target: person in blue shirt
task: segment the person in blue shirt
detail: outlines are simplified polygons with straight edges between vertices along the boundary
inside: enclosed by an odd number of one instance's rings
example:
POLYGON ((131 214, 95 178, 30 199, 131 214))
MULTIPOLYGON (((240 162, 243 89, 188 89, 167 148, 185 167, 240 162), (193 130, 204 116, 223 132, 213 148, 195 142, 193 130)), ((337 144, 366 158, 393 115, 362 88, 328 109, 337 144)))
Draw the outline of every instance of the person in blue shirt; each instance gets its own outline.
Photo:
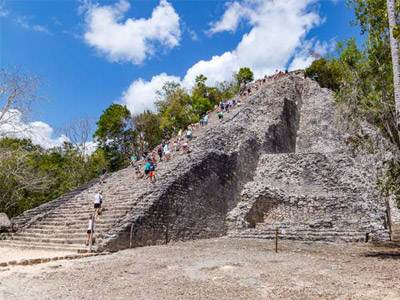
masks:
POLYGON ((151 166, 151 160, 152 159, 148 158, 144 168, 145 175, 146 175, 148 176, 150 172, 151 166))
POLYGON ((156 181, 155 172, 155 163, 150 159, 152 158, 148 158, 148 161, 146 162, 144 170, 146 175, 147 175, 147 178, 150 178, 150 182, 153 183, 156 181))

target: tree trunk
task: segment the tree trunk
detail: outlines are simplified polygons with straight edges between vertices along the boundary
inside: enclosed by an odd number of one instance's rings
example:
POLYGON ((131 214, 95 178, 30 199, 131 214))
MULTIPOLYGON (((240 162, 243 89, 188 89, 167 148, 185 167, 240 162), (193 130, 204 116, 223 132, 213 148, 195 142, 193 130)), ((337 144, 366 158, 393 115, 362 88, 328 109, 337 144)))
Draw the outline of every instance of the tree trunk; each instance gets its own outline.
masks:
POLYGON ((397 39, 393 36, 393 31, 396 25, 395 6, 395 0, 387 0, 387 8, 389 24, 390 36, 390 41, 392 60, 393 67, 394 85, 395 106, 396 112, 396 116, 397 128, 400 132, 400 76, 399 53, 399 43, 397 39))

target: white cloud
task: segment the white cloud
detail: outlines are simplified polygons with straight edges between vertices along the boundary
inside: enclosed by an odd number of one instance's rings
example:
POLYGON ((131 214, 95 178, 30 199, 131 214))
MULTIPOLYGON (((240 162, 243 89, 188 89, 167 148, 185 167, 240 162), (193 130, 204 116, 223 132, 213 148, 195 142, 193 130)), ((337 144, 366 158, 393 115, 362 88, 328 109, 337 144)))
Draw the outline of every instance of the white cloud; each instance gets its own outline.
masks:
MULTIPOLYGON (((287 0, 283 1, 265 0, 245 0, 240 2, 236 1, 228 4, 226 10, 221 19, 213 23, 209 32, 213 33, 236 30, 239 23, 245 21, 252 26, 248 33, 244 34, 241 40, 235 48, 231 50, 196 63, 187 71, 185 76, 180 81, 184 87, 189 88, 193 85, 196 76, 203 73, 208 79, 207 83, 211 85, 224 80, 230 80, 233 74, 241 67, 250 67, 253 71, 256 78, 262 77, 266 74, 272 74, 277 68, 282 70, 291 62, 291 68, 308 66, 314 58, 308 50, 323 48, 323 44, 313 40, 307 40, 306 36, 309 31, 323 22, 318 13, 312 6, 317 0, 287 0)), ((151 81, 138 80, 133 82, 129 89, 123 94, 122 102, 127 103, 130 109, 134 108, 135 113, 143 111, 143 107, 154 108, 153 102, 156 98, 154 86, 157 78, 157 86, 161 88, 163 79, 169 80, 166 73, 153 77, 151 81), (146 105, 137 105, 142 102, 144 98, 146 105)))
POLYGON ((5 4, 4 3, 0 3, 0 17, 6 17, 8 16, 10 12, 5 8, 5 4))
POLYGON ((289 71, 297 70, 300 69, 304 69, 310 66, 314 60, 319 58, 329 53, 333 52, 336 46, 336 42, 334 39, 328 42, 323 42, 312 40, 308 41, 304 43, 302 48, 297 52, 289 66, 289 71))
POLYGON ((288 69, 291 71, 297 70, 304 69, 311 65, 312 63, 315 59, 314 57, 309 55, 310 54, 306 52, 302 52, 298 54, 294 57, 294 58, 288 69))
POLYGON ((32 23, 31 18, 32 20, 32 17, 22 16, 7 14, 6 17, 8 16, 11 19, 22 28, 26 30, 44 33, 49 35, 53 35, 52 34, 48 28, 42 25, 32 23))
POLYGON ((154 111, 155 109, 154 103, 156 99, 156 92, 160 90, 163 86, 165 82, 171 81, 180 82, 180 78, 175 76, 170 76, 164 73, 158 75, 153 77, 150 81, 146 81, 140 78, 134 81, 129 87, 122 95, 122 102, 127 105, 128 109, 134 114, 142 112, 145 110, 150 110, 154 111))
POLYGON ((236 72, 241 66, 239 61, 234 53, 230 52, 226 52, 222 55, 218 56, 213 56, 210 60, 206 61, 202 60, 198 62, 188 70, 184 79, 184 86, 189 87, 193 85, 196 77, 200 74, 205 75, 208 79, 208 83, 212 84, 226 80, 231 79, 234 72, 236 72))
POLYGON ((208 84, 212 84, 218 81, 231 78, 232 72, 241 67, 250 67, 257 77, 272 73, 276 69, 283 69, 299 47, 305 43, 304 39, 309 30, 321 22, 318 13, 309 9, 314 0, 289 0, 285 1, 259 0, 249 0, 240 2, 234 2, 230 4, 222 18, 213 25, 211 32, 218 32, 235 30, 240 19, 246 20, 253 26, 248 33, 243 35, 242 39, 235 49, 213 57, 209 60, 204 60, 197 63, 188 70, 184 80, 188 84, 192 83, 198 74, 202 74, 209 78, 208 84))
POLYGON ((50 35, 51 34, 49 30, 44 26, 40 25, 34 25, 30 28, 34 31, 38 32, 42 32, 50 35))
POLYGON ((210 34, 214 34, 219 32, 228 31, 234 31, 236 30, 241 19, 242 18, 247 14, 247 10, 239 3, 237 2, 233 2, 228 4, 227 9, 224 14, 220 20, 211 24, 212 26, 209 31, 210 34))
POLYGON ((22 115, 20 111, 14 109, 7 112, 3 120, 6 120, 6 122, 0 123, 0 138, 5 136, 10 137, 31 139, 34 144, 38 144, 47 149, 55 147, 60 146, 66 141, 69 141, 65 135, 61 135, 57 137, 54 137, 54 130, 51 126, 46 123, 39 121, 30 122, 26 122, 22 119, 22 115))
POLYGON ((165 0, 161 0, 158 6, 154 9, 150 18, 146 19, 137 19, 129 18, 124 21, 124 15, 130 8, 130 4, 125 0, 121 0, 112 6, 89 5, 86 1, 81 9, 86 9, 85 19, 86 23, 84 38, 87 43, 95 48, 113 62, 130 62, 134 64, 140 64, 155 53, 157 45, 160 45, 167 49, 173 48, 179 45, 181 33, 180 28, 180 18, 170 3, 165 0))
POLYGON ((94 141, 90 141, 85 144, 84 154, 89 156, 95 152, 99 146, 99 144, 98 143, 94 141))
POLYGON ((187 33, 188 31, 189 37, 190 37, 192 41, 198 41, 199 39, 198 34, 196 33, 197 32, 189 28, 187 28, 187 33))

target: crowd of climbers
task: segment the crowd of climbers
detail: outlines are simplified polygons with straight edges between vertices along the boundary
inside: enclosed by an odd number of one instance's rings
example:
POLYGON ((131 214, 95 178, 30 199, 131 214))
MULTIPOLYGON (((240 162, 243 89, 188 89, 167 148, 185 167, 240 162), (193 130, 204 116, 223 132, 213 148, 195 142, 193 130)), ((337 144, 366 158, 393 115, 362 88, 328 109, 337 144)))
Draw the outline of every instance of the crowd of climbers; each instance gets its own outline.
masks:
MULTIPOLYGON (((146 178, 153 185, 156 181, 156 175, 157 163, 170 160, 175 154, 189 154, 191 151, 189 145, 193 138, 193 132, 208 125, 209 121, 209 115, 212 114, 212 110, 203 115, 198 123, 189 125, 185 130, 180 129, 175 137, 171 139, 166 139, 154 149, 150 152, 145 152, 139 157, 135 155, 130 156, 131 164, 135 171, 135 175, 137 179, 146 178)), ((238 97, 226 101, 222 101, 214 109, 215 114, 219 121, 222 122, 225 114, 229 113, 234 107, 241 105, 241 97, 248 96, 257 91, 266 83, 272 81, 277 80, 287 75, 288 71, 283 72, 276 70, 275 74, 271 76, 265 76, 264 78, 257 80, 252 84, 244 87, 240 89, 238 97)), ((89 215, 89 219, 88 223, 86 245, 88 245, 91 237, 94 232, 94 222, 98 219, 102 212, 103 197, 101 191, 94 195, 94 214, 89 215)), ((100 180, 103 184, 106 176, 106 170, 103 170, 100 180)))
POLYGON ((277 80, 282 78, 289 74, 288 70, 283 71, 277 70, 276 69, 274 74, 269 76, 265 75, 264 78, 256 80, 253 84, 245 86, 240 89, 239 94, 241 96, 248 96, 257 91, 265 84, 269 82, 277 80))

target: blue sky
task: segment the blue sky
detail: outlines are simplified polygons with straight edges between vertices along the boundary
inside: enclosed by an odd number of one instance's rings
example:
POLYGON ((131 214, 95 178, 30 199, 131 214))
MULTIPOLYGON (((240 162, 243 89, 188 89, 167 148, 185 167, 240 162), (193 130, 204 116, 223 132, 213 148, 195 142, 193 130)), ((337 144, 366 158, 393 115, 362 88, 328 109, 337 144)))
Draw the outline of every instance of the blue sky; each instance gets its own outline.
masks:
MULTIPOLYGON (((293 68, 305 66, 311 62, 310 51, 328 53, 334 42, 351 37, 360 39, 358 29, 350 25, 354 13, 345 6, 345 1, 286 0, 272 5, 270 0, 247 0, 234 2, 214 1, 181 1, 124 0, 91 2, 87 1, 39 0, 20 1, 16 0, 0 1, 0 67, 9 68, 18 65, 41 77, 43 84, 39 93, 47 99, 36 105, 32 119, 48 124, 49 128, 59 128, 77 117, 86 116, 97 119, 103 110, 113 102, 125 103, 136 113, 147 107, 151 108, 155 90, 166 80, 177 80, 189 89, 194 76, 200 72, 208 76, 210 84, 229 78, 235 69, 245 64, 253 68, 259 77, 278 68, 293 68)), ((55 132, 47 130, 45 139, 55 139, 55 132)))

